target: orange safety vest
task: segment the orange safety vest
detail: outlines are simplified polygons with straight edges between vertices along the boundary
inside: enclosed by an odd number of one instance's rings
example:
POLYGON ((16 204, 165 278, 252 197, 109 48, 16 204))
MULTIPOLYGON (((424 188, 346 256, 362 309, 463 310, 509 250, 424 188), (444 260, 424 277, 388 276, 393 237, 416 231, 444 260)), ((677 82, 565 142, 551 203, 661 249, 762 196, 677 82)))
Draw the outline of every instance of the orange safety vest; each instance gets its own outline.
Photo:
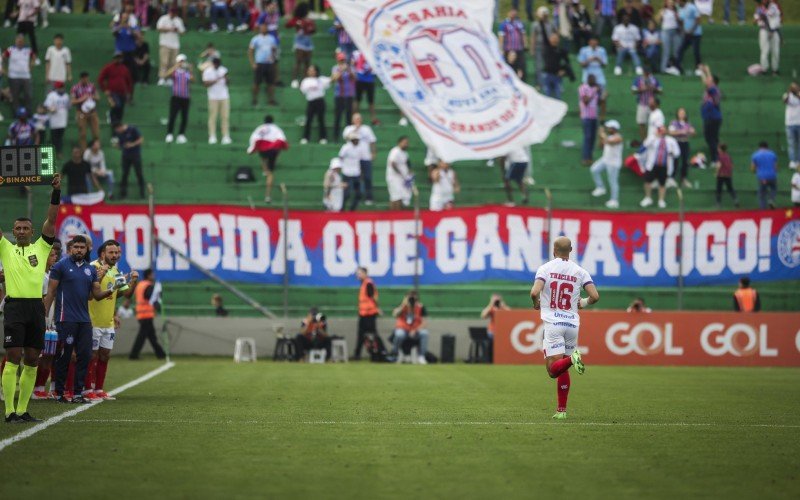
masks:
POLYGON ((423 307, 421 303, 417 302, 414 306, 412 322, 408 322, 409 311, 407 306, 403 307, 396 319, 396 328, 411 331, 417 330, 423 322, 422 311, 423 307))
POLYGON ((499 308, 492 306, 492 307, 488 315, 488 320, 487 331, 490 333, 494 334, 496 329, 495 324, 495 317, 496 313, 499 309, 499 308))
POLYGON ((378 314, 378 308, 377 304, 378 296, 378 291, 372 280, 368 278, 366 278, 361 285, 359 293, 359 316, 372 316, 378 314), (367 294, 367 285, 373 285, 374 293, 374 297, 369 297, 367 294))
POLYGON ((752 288, 739 288, 734 294, 736 300, 739 306, 739 312, 753 312, 755 308, 757 296, 756 290, 752 288))
POLYGON ((145 292, 147 288, 153 285, 153 282, 148 280, 143 280, 138 283, 135 290, 136 308, 136 319, 150 319, 155 317, 155 309, 148 299, 145 298, 145 292))

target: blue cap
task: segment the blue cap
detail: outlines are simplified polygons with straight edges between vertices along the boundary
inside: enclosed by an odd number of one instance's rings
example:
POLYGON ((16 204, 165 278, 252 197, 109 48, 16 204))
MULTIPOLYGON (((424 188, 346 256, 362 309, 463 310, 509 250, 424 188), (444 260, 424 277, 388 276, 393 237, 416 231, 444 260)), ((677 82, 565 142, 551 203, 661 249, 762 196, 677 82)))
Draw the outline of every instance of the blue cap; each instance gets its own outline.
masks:
POLYGON ((27 116, 28 113, 26 108, 24 106, 20 106, 17 110, 16 115, 18 117, 27 116))

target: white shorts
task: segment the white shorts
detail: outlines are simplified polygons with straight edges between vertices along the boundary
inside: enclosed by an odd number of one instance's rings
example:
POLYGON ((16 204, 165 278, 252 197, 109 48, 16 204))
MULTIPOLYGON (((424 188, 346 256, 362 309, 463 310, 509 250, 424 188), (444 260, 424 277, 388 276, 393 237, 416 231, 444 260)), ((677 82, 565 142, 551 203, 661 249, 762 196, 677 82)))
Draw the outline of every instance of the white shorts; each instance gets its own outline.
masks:
POLYGON ((448 204, 453 202, 454 198, 451 196, 431 196, 429 206, 430 211, 442 211, 446 208, 448 204))
POLYGON ((95 350, 102 348, 110 350, 113 349, 115 334, 115 328, 93 328, 93 336, 92 349, 95 350))
POLYGON ((412 194, 410 189, 406 187, 404 181, 393 179, 387 179, 387 186, 389 194, 389 198, 391 202, 401 201, 404 206, 409 206, 412 194))
POLYGON ((543 347, 545 357, 561 355, 571 355, 577 346, 578 332, 578 327, 568 323, 550 323, 544 322, 543 347))
POLYGON ((636 123, 640 125, 648 125, 649 116, 651 111, 648 106, 644 105, 637 105, 636 118, 636 123))

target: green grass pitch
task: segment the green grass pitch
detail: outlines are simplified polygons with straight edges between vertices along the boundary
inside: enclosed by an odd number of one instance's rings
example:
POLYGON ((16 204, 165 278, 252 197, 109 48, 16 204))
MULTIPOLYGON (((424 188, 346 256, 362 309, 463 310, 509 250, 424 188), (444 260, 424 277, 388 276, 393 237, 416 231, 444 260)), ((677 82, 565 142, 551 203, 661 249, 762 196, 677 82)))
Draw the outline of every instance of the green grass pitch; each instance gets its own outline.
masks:
MULTIPOLYGON (((1 450, 0 498, 43 498, 54 493, 65 498, 543 498, 797 498, 800 470, 800 372, 796 369, 762 369, 594 367, 589 356, 586 376, 573 373, 568 421, 552 422, 556 388, 541 366, 505 366, 469 365, 393 366, 358 363, 343 365, 280 364, 269 362, 235 365, 228 359, 179 358, 172 369, 122 393, 117 401, 102 403, 1 450)), ((110 366, 108 387, 117 387, 159 366, 155 361, 130 362, 114 358, 110 366)), ((51 402, 31 402, 31 411, 40 418, 50 417, 70 409, 51 402)), ((24 430, 23 426, 0 426, 0 441, 24 430)))

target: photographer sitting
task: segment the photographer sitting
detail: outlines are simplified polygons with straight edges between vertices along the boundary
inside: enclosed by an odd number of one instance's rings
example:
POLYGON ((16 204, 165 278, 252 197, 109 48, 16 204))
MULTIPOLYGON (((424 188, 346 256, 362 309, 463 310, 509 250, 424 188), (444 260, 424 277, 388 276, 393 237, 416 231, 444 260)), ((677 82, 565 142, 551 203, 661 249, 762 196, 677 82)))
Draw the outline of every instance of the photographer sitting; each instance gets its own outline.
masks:
POLYGON ((427 364, 425 357, 427 350, 429 335, 428 331, 424 329, 427 312, 423 304, 420 302, 416 291, 410 291, 403 300, 399 307, 395 308, 392 315, 397 318, 393 339, 394 353, 397 357, 397 362, 401 362, 403 358, 403 351, 410 348, 414 343, 418 343, 419 347, 418 364, 427 364))
POLYGON ((626 311, 629 313, 651 313, 652 309, 646 306, 644 298, 640 297, 636 297, 628 307, 626 311))
POLYGON ((330 359, 331 355, 331 339, 327 331, 327 325, 326 316, 319 312, 317 308, 312 307, 301 325, 301 332, 295 337, 296 353, 296 359, 299 360, 303 358, 307 352, 311 350, 322 349, 326 350, 326 359, 330 359))

